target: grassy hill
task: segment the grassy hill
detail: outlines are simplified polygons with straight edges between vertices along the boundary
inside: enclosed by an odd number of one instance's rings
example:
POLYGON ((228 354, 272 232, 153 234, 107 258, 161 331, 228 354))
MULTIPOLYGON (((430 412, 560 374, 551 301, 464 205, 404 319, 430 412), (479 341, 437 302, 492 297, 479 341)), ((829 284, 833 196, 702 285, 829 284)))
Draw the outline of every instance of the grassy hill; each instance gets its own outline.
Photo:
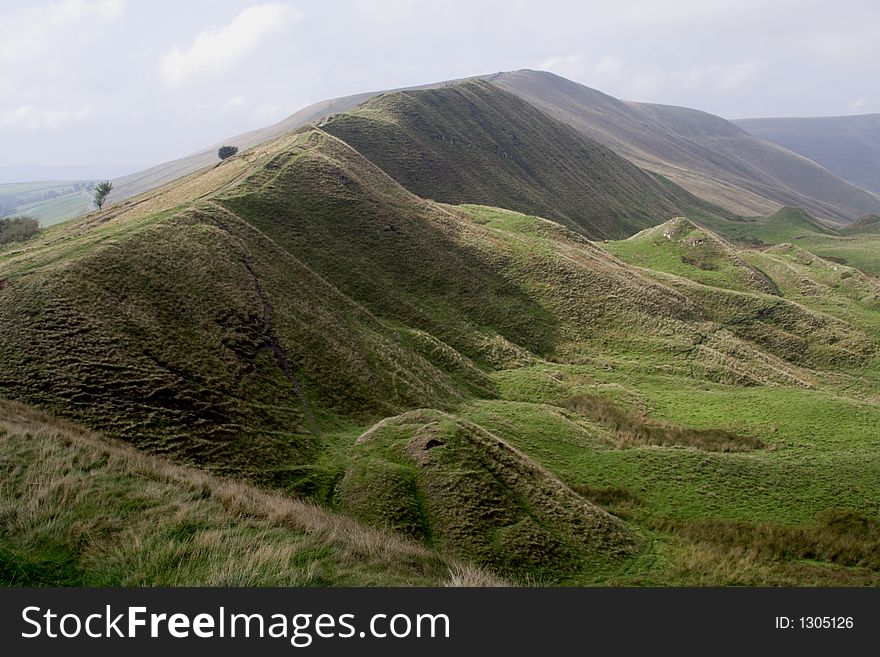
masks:
POLYGON ((844 179, 867 190, 880 194, 880 113, 854 116, 825 117, 760 118, 738 120, 733 122, 747 131, 763 139, 773 142, 813 160, 844 179))
POLYGON ((647 229, 625 240, 609 243, 606 248, 629 263, 686 277, 706 285, 738 290, 775 294, 779 293, 772 280, 743 260, 734 248, 714 233, 698 226, 686 218, 678 217, 659 226, 647 229))
MULTIPOLYGON (((267 544, 247 583, 435 583, 447 578, 451 563, 481 566, 512 583, 589 584, 877 584, 880 367, 875 279, 855 269, 796 251, 743 249, 718 230, 691 217, 621 243, 595 243, 563 224, 507 208, 434 202, 417 195, 340 136, 310 125, 185 178, 0 251, 0 397, 36 406, 104 433, 87 446, 54 433, 28 443, 28 411, 6 404, 4 415, 24 415, 0 439, 6 488, 0 538, 4 563, 31 574, 12 583, 232 583, 211 545, 234 558, 267 544), (385 554, 369 553, 362 564, 344 536, 315 556, 313 538, 297 524, 293 535, 257 513, 236 536, 212 477, 226 477, 259 499, 259 509, 308 499, 328 513, 357 517, 345 526, 379 528, 371 545, 384 546, 390 530, 406 536, 385 554), (146 523, 183 498, 182 522, 197 529, 154 523, 158 547, 118 554, 103 573, 92 570, 96 553, 80 541, 83 526, 103 530, 114 516, 121 519, 108 540, 144 533, 146 523), (199 470, 210 492, 191 496, 186 474, 137 502, 141 471, 158 456, 199 470), (70 512, 48 529, 45 515, 17 521, 14 507, 42 509, 53 494, 74 497, 70 512), (141 448, 137 469, 99 451, 110 438, 141 448), (66 483, 41 497, 42 466, 66 483), (186 564, 178 580, 165 578, 170 553, 186 564)), ((439 95, 451 118, 462 98, 516 114, 533 111, 487 86, 468 84, 439 95)), ((611 189, 628 189, 630 165, 598 171, 611 189)), ((376 99, 389 107, 410 106, 422 93, 376 99)), ((390 117, 365 105, 351 116, 368 113, 367 126, 390 117)), ((486 144, 483 123, 476 120, 468 143, 486 144)), ((403 125, 404 142, 418 134, 403 125)), ((535 203, 551 201, 536 188, 535 203)), ((740 223, 706 215, 720 225, 740 223)))
POLYGON ((546 72, 524 70, 500 74, 492 78, 492 83, 518 95, 542 111, 570 125, 585 135, 602 143, 642 167, 660 173, 700 197, 743 215, 764 215, 783 206, 804 207, 819 218, 845 222, 880 208, 880 197, 845 181, 807 158, 755 136, 717 116, 687 108, 621 101, 584 86, 546 72))
POLYGON ((390 525, 401 532, 429 541, 444 553, 486 564, 506 572, 535 577, 570 577, 582 568, 588 573, 603 561, 615 561, 638 552, 643 540, 625 523, 579 495, 536 462, 500 438, 474 424, 437 411, 420 410, 383 420, 359 437, 353 450, 354 455, 339 488, 343 507, 368 521, 390 525))
POLYGON ((743 218, 737 221, 715 222, 710 219, 705 223, 716 227, 726 236, 737 241, 770 244, 800 240, 812 235, 825 236, 833 236, 837 234, 836 230, 825 225, 818 221, 802 208, 784 207, 764 217, 743 218))
POLYGON ((379 96, 351 111, 328 118, 322 128, 350 144, 412 192, 424 197, 448 203, 474 203, 509 208, 554 219, 592 237, 621 237, 681 212, 710 213, 712 208, 677 187, 638 169, 606 148, 541 113, 527 103, 485 81, 472 81, 439 89, 403 92, 379 96))
POLYGON ((401 537, 370 529, 311 504, 285 498, 169 463, 24 406, 0 400, 0 465, 5 493, 0 500, 0 583, 5 586, 141 586, 145 585, 264 586, 492 584, 492 577, 457 563, 401 537))
MULTIPOLYGON (((880 211, 880 196, 847 182, 851 174, 837 176, 803 156, 755 136, 718 117, 691 109, 620 101, 598 91, 545 72, 524 70, 474 77, 472 81, 488 81, 502 89, 514 93, 540 111, 559 120, 639 166, 659 174, 706 201, 743 215, 764 215, 784 206, 803 207, 822 219, 846 222, 862 214, 880 211)), ((112 180, 115 187, 108 202, 114 203, 155 190, 164 185, 217 163, 217 148, 228 143, 245 150, 274 139, 300 127, 338 113, 348 112, 361 104, 392 91, 372 91, 315 103, 272 125, 230 137, 190 155, 112 180)), ((85 213, 89 207, 72 199, 43 203, 33 211, 48 224, 85 213)), ((460 81, 448 81, 407 88, 411 90, 438 89, 457 85, 460 81)), ((519 206, 526 211, 552 216, 545 208, 519 206)), ((853 135, 849 135, 847 148, 854 150, 853 135)), ((475 201, 492 203, 484 195, 475 201)), ((870 185, 855 180, 855 184, 871 189, 870 185)), ((683 202, 673 202, 683 211, 683 202)), ((699 207, 691 201, 684 204, 699 207)))
MULTIPOLYGON (((381 93, 391 93, 387 90, 360 93, 321 101, 314 103, 271 125, 233 136, 190 155, 154 166, 144 170, 114 179, 114 191, 110 200, 117 202, 148 192, 206 167, 217 163, 217 150, 223 145, 236 145, 241 151, 275 139, 308 124, 313 123, 333 114, 347 111, 381 93)), ((447 81, 413 87, 413 89, 427 88, 449 84, 447 81)))

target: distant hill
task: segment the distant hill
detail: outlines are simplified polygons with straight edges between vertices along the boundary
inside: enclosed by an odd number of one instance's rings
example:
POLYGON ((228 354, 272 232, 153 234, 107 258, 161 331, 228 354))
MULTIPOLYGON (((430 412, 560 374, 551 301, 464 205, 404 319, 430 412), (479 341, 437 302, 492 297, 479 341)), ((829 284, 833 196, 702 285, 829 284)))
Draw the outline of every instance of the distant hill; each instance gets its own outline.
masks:
MULTIPOLYGON (((853 186, 815 163, 784 148, 755 137, 717 116, 685 108, 620 101, 600 92, 546 72, 527 70, 478 76, 471 80, 485 80, 517 95, 541 111, 569 125, 641 167, 660 174, 704 200, 741 215, 763 216, 785 205, 803 207, 821 219, 844 223, 867 213, 880 212, 880 196, 853 186)), ((218 162, 217 150, 224 143, 247 149, 337 113, 346 112, 376 96, 393 92, 374 91, 318 102, 273 125, 228 138, 188 156, 114 179, 109 204, 132 198, 218 162)), ((460 79, 411 87, 406 90, 441 88, 456 84, 460 79)))
POLYGON ((880 210, 880 197, 852 185, 804 157, 752 135, 722 118, 700 111, 681 107, 620 101, 600 92, 547 72, 524 70, 492 76, 493 83, 515 93, 546 113, 572 126, 584 134, 599 141, 644 168, 661 173, 698 196, 742 215, 764 215, 783 205, 803 207, 820 218, 846 222, 866 213, 880 210))
POLYGON ((880 215, 874 214, 862 216, 851 224, 839 230, 840 234, 847 235, 880 234, 880 215))
POLYGON ((32 217, 38 219, 42 225, 47 226, 87 213, 91 203, 93 181, 47 181, 43 182, 0 184, 0 218, 19 215, 32 217))
POLYGON ((738 125, 756 136, 778 144, 813 160, 844 179, 865 189, 880 193, 880 113, 850 116, 797 118, 756 118, 733 121, 738 125))
POLYGON ((448 203, 475 203, 502 207, 554 219, 592 238, 624 237, 684 212, 699 214, 719 212, 682 189, 636 167, 607 148, 546 115, 518 97, 480 79, 442 88, 382 94, 349 112, 334 115, 322 124, 323 129, 352 145, 409 190, 421 196, 448 203))

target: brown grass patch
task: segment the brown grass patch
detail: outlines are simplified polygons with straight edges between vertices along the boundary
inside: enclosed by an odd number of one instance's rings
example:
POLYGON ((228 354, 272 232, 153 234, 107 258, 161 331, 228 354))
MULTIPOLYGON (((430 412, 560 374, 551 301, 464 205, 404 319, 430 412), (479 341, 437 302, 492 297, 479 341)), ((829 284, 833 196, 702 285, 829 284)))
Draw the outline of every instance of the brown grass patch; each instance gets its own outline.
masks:
POLYGON ((621 446, 653 445, 658 446, 680 446, 719 452, 734 452, 754 450, 765 446, 758 438, 739 435, 723 429, 695 429, 653 420, 641 414, 635 414, 621 408, 606 398, 596 395, 581 394, 561 401, 559 405, 582 415, 610 429, 621 446))

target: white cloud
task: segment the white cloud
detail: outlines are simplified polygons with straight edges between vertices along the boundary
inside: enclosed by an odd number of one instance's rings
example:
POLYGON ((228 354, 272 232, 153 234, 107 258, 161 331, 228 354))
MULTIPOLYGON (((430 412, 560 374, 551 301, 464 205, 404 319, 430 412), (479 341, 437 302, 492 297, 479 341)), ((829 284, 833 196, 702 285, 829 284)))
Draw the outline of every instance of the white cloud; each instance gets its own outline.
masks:
POLYGON ((38 109, 31 106, 23 106, 13 110, 0 111, 0 127, 8 127, 25 128, 32 131, 57 129, 62 126, 81 121, 91 116, 92 112, 90 106, 84 106, 76 110, 52 110, 38 109))
POLYGON ((222 28, 210 27, 201 32, 190 47, 186 49, 175 46, 163 56, 160 65, 160 77, 166 85, 174 87, 200 76, 218 76, 256 49, 262 41, 291 22, 301 17, 301 13, 287 4, 271 3, 251 7, 244 10, 222 28))
POLYGON ((600 76, 615 79, 619 79, 623 73, 626 67, 626 62, 618 57, 607 56, 603 56, 597 63, 594 68, 595 73, 600 76))
POLYGON ((222 112, 239 112, 245 109, 250 105, 247 99, 241 95, 237 95, 224 102, 220 108, 222 112))
POLYGON ((0 23, 3 27, 3 37, 0 41, 0 68, 33 64, 33 57, 51 48, 56 51, 66 43, 74 42, 86 34, 92 34, 105 23, 118 17, 124 10, 124 0, 60 0, 37 6, 0 14, 0 23))

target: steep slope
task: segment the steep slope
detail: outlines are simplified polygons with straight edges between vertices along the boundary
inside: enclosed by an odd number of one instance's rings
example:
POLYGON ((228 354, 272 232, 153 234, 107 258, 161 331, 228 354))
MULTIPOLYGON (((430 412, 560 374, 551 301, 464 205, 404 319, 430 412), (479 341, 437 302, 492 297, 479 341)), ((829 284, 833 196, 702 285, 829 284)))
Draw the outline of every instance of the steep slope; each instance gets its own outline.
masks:
MULTIPOLYGON (((154 451, 166 452, 193 463, 278 486, 293 485, 301 467, 312 462, 318 445, 314 434, 334 425, 334 418, 385 415, 413 405, 444 405, 461 397, 462 388, 485 386, 480 373, 463 359, 445 365, 451 373, 446 375, 417 352, 437 349, 429 340, 401 334, 340 292, 301 261, 225 210, 206 203, 158 215, 138 216, 139 204, 134 202, 96 220, 70 224, 2 260, 1 394, 50 407, 154 451)), ((289 138, 274 146, 275 152, 289 154, 289 138)))
MULTIPOLYGON (((842 221, 880 209, 880 198, 857 189, 804 158, 738 130, 723 119, 685 108, 627 103, 549 73, 525 70, 474 77, 470 80, 487 80, 519 96, 540 110, 568 124, 640 166, 663 175, 701 198, 743 215, 763 215, 782 205, 803 206, 821 218, 842 221)), ((353 108, 377 96, 395 91, 374 91, 323 101, 305 108, 271 126, 231 137, 195 153, 115 180, 110 202, 115 203, 152 190, 217 162, 217 147, 230 143, 244 150, 278 137, 304 125, 353 108)), ((409 90, 443 88, 461 81, 450 81, 405 88, 409 90)))
MULTIPOLYGON (((551 222, 499 211, 459 210, 428 203, 403 188, 345 143, 317 129, 305 129, 155 194, 55 230, 17 250, 4 252, 0 261, 0 393, 49 407, 154 451, 275 486, 297 487, 321 451, 318 434, 422 406, 447 408, 470 395, 490 397, 495 393, 484 370, 525 365, 540 358, 575 359, 603 344, 608 348, 687 349, 715 323, 731 322, 733 334, 792 361, 834 368, 865 358, 870 342, 849 327, 789 306, 766 315, 764 301, 706 296, 698 288, 679 291, 632 270, 579 236, 551 222)), ((706 364, 713 377, 726 377, 724 365, 706 364)))
POLYGON ((811 160, 754 136, 720 117, 686 108, 621 101, 550 73, 526 70, 500 74, 491 78, 493 83, 518 95, 542 111, 570 125, 582 133, 602 143, 642 167, 660 173, 697 195, 742 215, 764 215, 783 205, 804 207, 820 218, 844 222, 880 208, 880 197, 844 181, 811 160))
POLYGON ((642 171, 604 147, 543 114, 524 101, 484 81, 471 81, 433 90, 398 92, 377 97, 352 111, 330 117, 321 127, 353 146, 408 189, 423 197, 450 203, 475 203, 503 207, 555 219, 591 237, 622 237, 686 211, 709 212, 710 208, 679 188, 642 171))
POLYGON ((235 145, 242 151, 262 143, 275 139, 300 127, 316 121, 331 114, 348 110, 371 98, 376 93, 363 93, 319 102, 309 106, 270 126, 231 137, 183 158, 160 164, 151 168, 113 180, 114 189, 111 194, 109 201, 115 203, 152 190, 187 175, 218 162, 217 151, 221 145, 235 145))
MULTIPOLYGON (((113 180, 114 189, 110 198, 110 202, 118 202, 149 191, 206 167, 217 163, 217 149, 223 145, 234 145, 243 150, 277 138, 308 124, 313 123, 333 114, 347 111, 382 93, 392 93, 398 90, 386 90, 360 93, 317 102, 302 109, 274 124, 231 137, 183 158, 160 164, 151 168, 113 180)), ((452 83, 444 81, 411 87, 406 89, 424 89, 442 86, 452 83)))
POLYGON ((750 133, 768 141, 773 142, 813 160, 847 181, 873 192, 880 193, 880 114, 832 117, 774 118, 757 118, 732 121, 750 133))

